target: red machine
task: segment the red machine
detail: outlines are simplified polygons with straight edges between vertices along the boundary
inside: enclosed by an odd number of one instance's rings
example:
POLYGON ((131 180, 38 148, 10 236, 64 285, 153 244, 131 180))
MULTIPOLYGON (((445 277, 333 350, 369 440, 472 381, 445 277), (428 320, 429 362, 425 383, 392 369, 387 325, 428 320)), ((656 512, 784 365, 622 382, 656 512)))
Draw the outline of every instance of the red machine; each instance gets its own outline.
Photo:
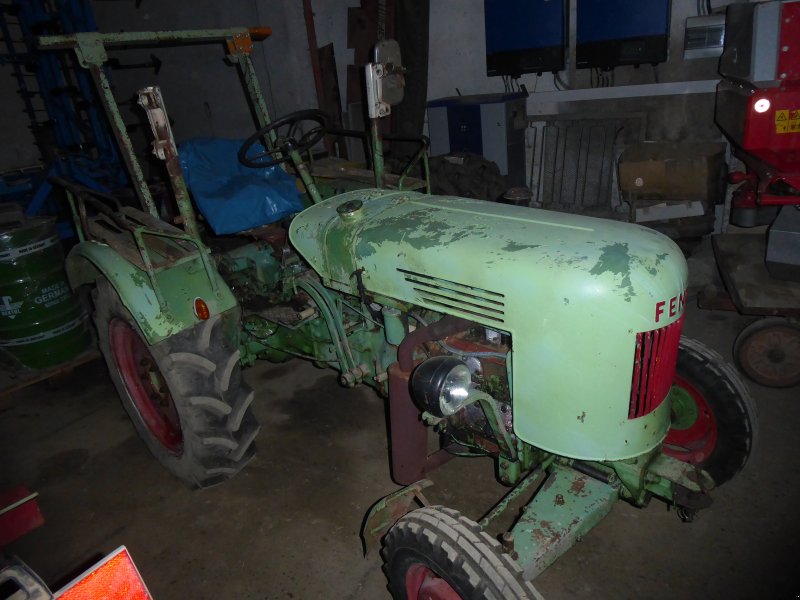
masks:
MULTIPOLYGON (((720 61, 720 73, 724 78, 718 86, 716 101, 716 122, 731 142, 734 154, 745 164, 747 171, 730 173, 730 182, 740 184, 733 194, 731 223, 740 226, 770 225, 767 235, 733 233, 713 237, 718 266, 733 304, 741 314, 764 316, 741 331, 734 348, 735 358, 740 368, 754 380, 764 385, 782 387, 797 385, 800 379, 800 0, 785 0, 759 3, 736 3, 727 7, 725 49, 720 61)), ((705 301, 705 306, 721 308, 720 302, 705 301)))
POLYGON ((735 172, 730 175, 732 183, 742 183, 734 196, 734 207, 744 209, 775 205, 800 204, 800 0, 754 4, 737 4, 729 7, 726 25, 727 48, 720 61, 720 71, 725 79, 719 85, 717 93, 717 123, 734 145, 734 153, 747 167, 747 173, 735 172))

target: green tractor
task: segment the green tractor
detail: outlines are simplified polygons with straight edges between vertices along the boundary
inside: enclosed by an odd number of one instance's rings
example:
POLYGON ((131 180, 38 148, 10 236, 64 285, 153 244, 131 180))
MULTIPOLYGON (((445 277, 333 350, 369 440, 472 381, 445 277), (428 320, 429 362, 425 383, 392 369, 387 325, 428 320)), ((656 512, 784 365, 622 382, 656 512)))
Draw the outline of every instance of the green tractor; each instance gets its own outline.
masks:
POLYGON ((642 507, 654 496, 673 506, 685 521, 710 503, 709 492, 744 468, 756 439, 755 405, 738 375, 714 351, 681 336, 688 270, 680 249, 664 235, 636 225, 428 193, 425 148, 411 161, 422 167, 423 178, 384 172, 379 122, 402 97, 403 73, 396 44, 382 42, 366 72, 372 171, 304 162, 303 155, 326 134, 326 120, 318 111, 301 111, 271 122, 249 59, 253 37, 266 37, 265 31, 232 30, 90 34, 42 38, 41 48, 73 48, 94 77, 120 140, 143 211, 65 181, 81 240, 67 258, 72 286, 93 286, 94 320, 111 377, 142 439, 165 468, 192 487, 208 487, 232 477, 252 459, 259 426, 250 410, 255 395, 242 380, 241 369, 259 359, 281 361, 298 356, 338 371, 342 386, 368 385, 388 398, 393 479, 404 487, 376 503, 365 520, 363 535, 368 548, 381 541, 391 591, 396 598, 535 598, 532 580, 609 512, 619 498, 642 507), (282 163, 292 165, 308 198, 307 207, 285 223, 266 225, 222 240, 200 233, 158 88, 143 89, 139 97, 154 129, 156 154, 165 161, 179 215, 172 224, 160 219, 103 72, 106 47, 162 42, 226 42, 229 60, 240 68, 260 128, 239 151, 241 162, 255 168, 282 163), (426 473, 456 454, 493 456, 499 480, 512 489, 479 524, 425 499, 426 473), (532 495, 511 529, 497 539, 487 534, 487 527, 526 491, 532 495), (438 439, 438 450, 429 452, 429 438, 438 439))

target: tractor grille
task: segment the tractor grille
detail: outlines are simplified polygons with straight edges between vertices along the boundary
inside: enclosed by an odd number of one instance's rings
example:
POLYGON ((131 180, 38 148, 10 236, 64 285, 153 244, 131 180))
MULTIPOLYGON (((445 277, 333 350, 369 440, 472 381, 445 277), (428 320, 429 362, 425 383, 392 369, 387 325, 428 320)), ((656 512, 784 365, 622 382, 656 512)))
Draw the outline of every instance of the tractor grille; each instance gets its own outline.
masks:
POLYGON ((419 296, 421 304, 440 310, 447 309, 460 312, 473 317, 479 317, 499 323, 504 323, 504 295, 499 293, 403 269, 397 269, 412 286, 419 296))
POLYGON ((677 321, 655 330, 637 333, 628 419, 634 419, 648 414, 653 411, 661 404, 668 394, 674 379, 683 315, 677 321))

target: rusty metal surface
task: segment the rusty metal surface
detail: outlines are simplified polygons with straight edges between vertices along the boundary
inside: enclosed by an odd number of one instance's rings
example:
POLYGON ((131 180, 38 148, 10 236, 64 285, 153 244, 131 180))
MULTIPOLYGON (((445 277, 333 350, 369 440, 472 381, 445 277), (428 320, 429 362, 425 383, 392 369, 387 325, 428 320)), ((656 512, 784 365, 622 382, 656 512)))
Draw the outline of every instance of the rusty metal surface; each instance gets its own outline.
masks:
POLYGON ((134 182, 133 187, 144 209, 148 211, 152 216, 158 218, 159 214, 146 181, 141 165, 138 160, 124 121, 116 103, 110 84, 100 63, 88 66, 92 77, 99 92, 99 96, 120 149, 125 164, 134 182))
POLYGON ((800 316, 800 283, 776 279, 770 276, 765 264, 766 241, 764 235, 756 234, 725 234, 712 237, 715 254, 723 280, 739 311, 745 314, 777 316, 800 316))
POLYGON ((410 373, 402 371, 397 362, 389 366, 389 400, 392 479, 401 484, 409 484, 423 477, 427 454, 428 428, 419 418, 420 410, 414 405, 409 392, 409 383, 410 373))
POLYGON ((392 479, 402 485, 408 485, 422 478, 425 474, 452 459, 453 455, 442 449, 428 456, 428 437, 430 429, 420 419, 420 410, 414 405, 409 392, 409 384, 410 372, 403 372, 397 362, 388 367, 389 381, 389 405, 392 479))
POLYGON ((251 39, 251 32, 259 39, 264 39, 271 34, 271 30, 267 28, 241 28, 184 30, 170 31, 141 31, 112 33, 86 32, 71 34, 39 37, 39 46, 43 49, 61 49, 72 48, 82 43, 94 46, 104 46, 108 47, 141 45, 150 46, 162 43, 198 43, 223 42, 229 39, 251 39))
POLYGON ((525 578, 532 580, 572 546, 604 517, 608 514, 619 495, 617 488, 569 468, 557 467, 550 475, 532 501, 523 509, 523 513, 511 532, 513 536, 513 556, 523 569, 525 578))
POLYGON ((422 507, 429 504, 422 492, 422 490, 433 485, 432 481, 428 479, 422 479, 386 496, 374 504, 366 518, 362 530, 362 537, 365 555, 378 546, 381 540, 397 521, 412 510, 412 504, 416 499, 422 507))
POLYGON ((512 502, 531 487, 536 488, 542 481, 546 474, 542 467, 538 467, 532 471, 494 506, 479 522, 481 528, 486 529, 495 519, 504 514, 512 502))
POLYGON ((741 369, 754 380, 763 385, 774 387, 789 387, 800 383, 800 325, 782 318, 768 318, 756 321, 744 329, 737 338, 734 348, 734 354, 741 369))

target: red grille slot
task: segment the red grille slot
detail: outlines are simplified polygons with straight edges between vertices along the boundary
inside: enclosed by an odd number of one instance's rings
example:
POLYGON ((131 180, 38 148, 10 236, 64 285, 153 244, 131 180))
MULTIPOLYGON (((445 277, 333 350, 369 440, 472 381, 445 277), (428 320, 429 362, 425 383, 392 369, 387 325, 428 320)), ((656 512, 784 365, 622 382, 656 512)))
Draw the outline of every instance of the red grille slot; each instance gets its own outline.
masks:
POLYGON ((631 392, 628 419, 634 419, 646 415, 653 411, 661 404, 668 394, 674 379, 683 315, 677 321, 655 330, 637 333, 631 387, 631 392))

